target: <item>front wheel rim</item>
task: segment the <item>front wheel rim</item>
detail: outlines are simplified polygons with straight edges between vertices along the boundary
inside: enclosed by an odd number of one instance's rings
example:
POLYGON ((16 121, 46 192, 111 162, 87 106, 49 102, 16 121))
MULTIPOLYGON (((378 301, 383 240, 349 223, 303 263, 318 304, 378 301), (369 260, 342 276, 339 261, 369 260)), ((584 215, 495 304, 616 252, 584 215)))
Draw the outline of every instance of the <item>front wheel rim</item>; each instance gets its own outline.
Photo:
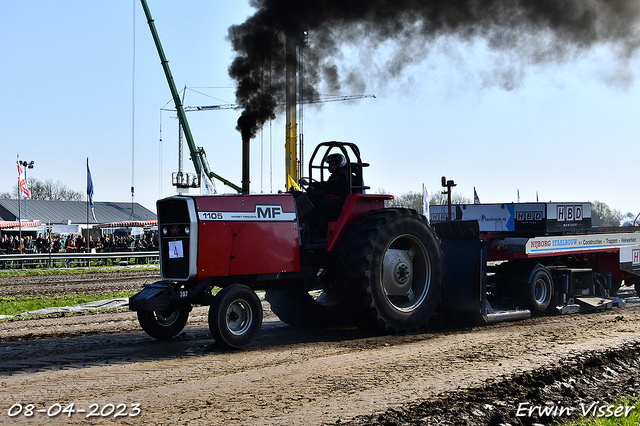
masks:
POLYGON ((237 336, 245 334, 250 328, 253 321, 253 310, 247 301, 243 300, 236 300, 228 306, 225 316, 226 326, 230 333, 237 336))
POLYGON ((174 324, 178 320, 179 314, 179 310, 177 309, 171 312, 163 311, 155 311, 155 316, 158 323, 163 326, 168 327, 174 324))

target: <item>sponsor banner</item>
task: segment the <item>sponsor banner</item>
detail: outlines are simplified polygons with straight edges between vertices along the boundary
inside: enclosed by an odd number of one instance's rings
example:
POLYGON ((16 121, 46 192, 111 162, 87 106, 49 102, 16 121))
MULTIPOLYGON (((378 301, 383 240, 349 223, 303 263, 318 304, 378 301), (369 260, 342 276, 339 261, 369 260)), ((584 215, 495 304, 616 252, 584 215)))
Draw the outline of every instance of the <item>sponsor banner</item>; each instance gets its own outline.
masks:
POLYGON ((640 276, 640 246, 630 246, 621 248, 619 253, 620 269, 624 271, 632 273, 640 276))
MULTIPOLYGON (((586 230, 591 229, 591 208, 590 203, 512 203, 508 204, 495 204, 453 205, 452 210, 453 220, 478 220, 480 232, 516 232, 535 233, 558 232, 586 230)), ((431 206, 430 222, 440 222, 448 220, 448 206, 444 205, 431 206)))
POLYGON ((566 235, 560 236, 538 237, 529 239, 526 244, 525 249, 525 254, 540 254, 557 253, 575 251, 582 251, 595 250, 609 248, 619 248, 640 245, 640 233, 615 233, 613 234, 566 235))
POLYGON ((547 228, 551 231, 564 231, 590 229, 591 225, 591 207, 590 203, 548 203, 547 208, 548 223, 547 228))
MULTIPOLYGON (((453 220, 477 220, 481 232, 490 232, 521 231, 542 228, 544 224, 544 205, 520 204, 476 204, 472 205, 453 205, 452 210, 453 220)), ((431 214, 430 218, 432 222, 439 222, 448 220, 448 206, 444 205, 431 206, 431 214)))
POLYGON ((199 211, 198 216, 200 221, 280 221, 296 221, 296 216, 295 212, 284 212, 282 205, 268 204, 263 205, 256 205, 253 212, 249 211, 199 211))

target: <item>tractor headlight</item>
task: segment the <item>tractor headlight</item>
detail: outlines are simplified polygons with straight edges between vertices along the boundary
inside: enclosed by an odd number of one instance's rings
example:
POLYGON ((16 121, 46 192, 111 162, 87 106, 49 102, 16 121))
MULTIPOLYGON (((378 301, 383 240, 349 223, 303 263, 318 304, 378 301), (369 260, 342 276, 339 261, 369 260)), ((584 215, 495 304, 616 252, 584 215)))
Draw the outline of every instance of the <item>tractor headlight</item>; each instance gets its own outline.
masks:
POLYGON ((167 234, 168 232, 166 227, 163 227, 162 230, 163 235, 166 236, 167 236, 167 234))
POLYGON ((190 230, 189 226, 185 226, 184 231, 186 235, 189 235, 190 231, 190 230))

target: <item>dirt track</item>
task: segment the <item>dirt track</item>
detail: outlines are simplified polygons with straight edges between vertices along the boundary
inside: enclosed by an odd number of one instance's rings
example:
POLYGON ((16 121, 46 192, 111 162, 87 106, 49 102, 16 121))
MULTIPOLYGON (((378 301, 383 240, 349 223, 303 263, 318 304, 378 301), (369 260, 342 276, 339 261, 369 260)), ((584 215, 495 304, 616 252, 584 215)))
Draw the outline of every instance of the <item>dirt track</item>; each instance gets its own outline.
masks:
POLYGON ((7 322, 0 324, 0 423, 5 424, 162 424, 313 425, 352 422, 356 424, 516 424, 547 423, 558 419, 551 416, 516 416, 517 408, 553 404, 566 408, 561 418, 580 413, 580 404, 610 402, 609 394, 633 394, 640 383, 640 307, 631 307, 591 314, 541 318, 468 329, 447 329, 445 324, 427 333, 404 336, 370 336, 350 328, 302 332, 287 326, 268 313, 262 331, 250 347, 242 351, 222 352, 213 348, 206 321, 206 308, 195 308, 184 333, 168 342, 155 341, 140 330, 134 312, 115 312, 7 322), (8 417, 10 408, 33 403, 36 409, 53 410, 70 405, 88 412, 49 417, 46 412, 8 417), (92 403, 101 409, 120 404, 123 414, 132 414, 139 403, 140 413, 137 417, 86 417, 92 403))

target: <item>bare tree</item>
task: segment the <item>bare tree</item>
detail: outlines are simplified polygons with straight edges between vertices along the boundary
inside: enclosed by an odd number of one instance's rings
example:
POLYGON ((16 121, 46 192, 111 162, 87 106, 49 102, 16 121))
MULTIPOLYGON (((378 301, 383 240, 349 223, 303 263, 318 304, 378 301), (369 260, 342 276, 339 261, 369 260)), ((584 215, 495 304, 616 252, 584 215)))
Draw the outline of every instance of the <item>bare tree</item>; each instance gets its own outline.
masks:
POLYGON ((613 226, 619 226, 624 218, 632 217, 636 216, 630 212, 624 214, 619 210, 610 208, 606 203, 597 200, 591 202, 591 206, 592 226, 600 226, 604 227, 613 226))
MULTIPOLYGON (((49 179, 43 181, 33 178, 28 180, 27 185, 31 194, 31 198, 35 200, 73 201, 83 201, 83 192, 72 190, 67 185, 60 181, 54 182, 49 179)), ((16 185, 13 194, 9 192, 0 193, 0 198, 7 199, 14 198, 18 192, 18 186, 16 185)))
MULTIPOLYGON (((446 205, 448 202, 448 195, 444 194, 440 191, 430 194, 430 205, 446 205)), ((458 193, 452 192, 452 204, 471 204, 472 202, 470 199, 458 193)))
POLYGON ((395 198, 384 205, 387 207, 393 208, 396 207, 400 207, 413 209, 421 213, 423 209, 423 198, 421 193, 419 192, 410 191, 394 197, 395 198))
MULTIPOLYGON (((395 199, 385 202, 385 207, 393 208, 396 207, 400 207, 413 209, 419 212, 423 212, 423 196, 421 192, 411 191, 393 197, 395 199)), ((447 195, 443 194, 439 191, 431 194, 429 204, 432 205, 444 205, 448 203, 447 195)), ((452 195, 452 204, 469 204, 472 202, 468 198, 460 194, 454 192, 452 195)), ((389 194, 383 189, 378 189, 375 193, 384 194, 389 194)))

